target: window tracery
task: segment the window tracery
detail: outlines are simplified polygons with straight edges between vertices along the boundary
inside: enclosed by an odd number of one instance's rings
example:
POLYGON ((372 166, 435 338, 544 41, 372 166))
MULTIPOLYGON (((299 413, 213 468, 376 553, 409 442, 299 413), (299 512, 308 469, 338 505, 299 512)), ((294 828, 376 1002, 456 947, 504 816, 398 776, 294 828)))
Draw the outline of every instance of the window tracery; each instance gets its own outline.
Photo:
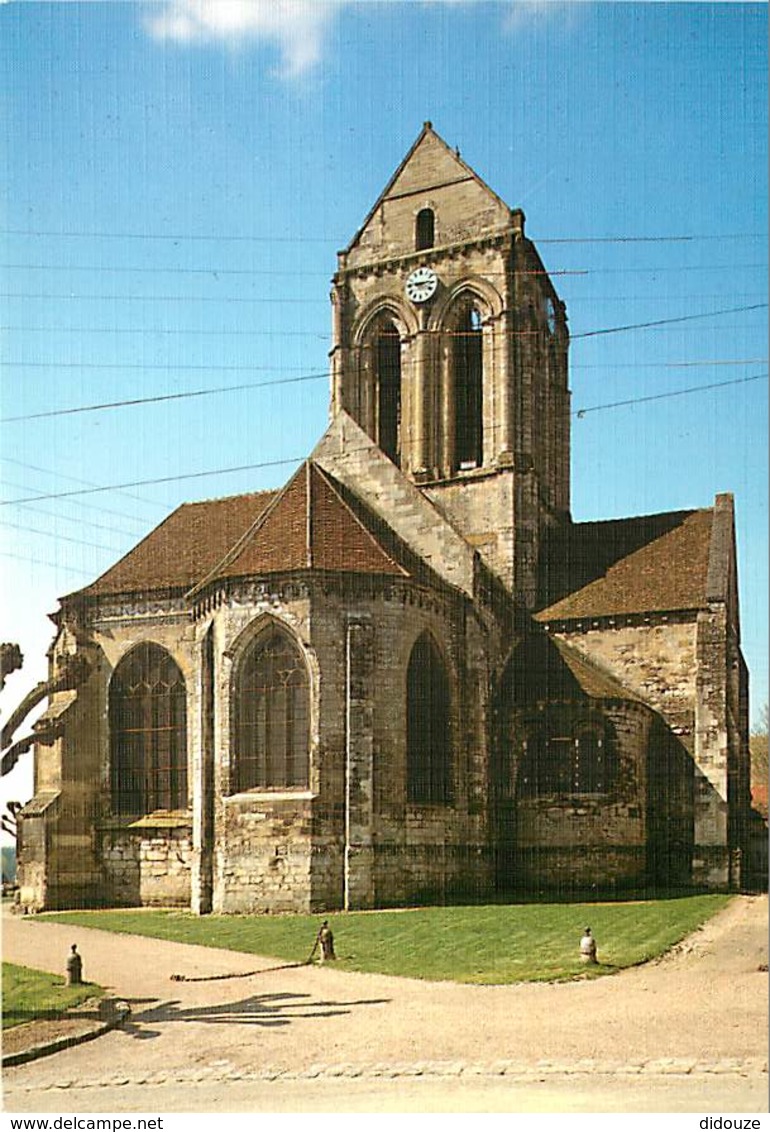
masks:
POLYGON ((299 649, 284 631, 272 625, 257 637, 242 659, 236 676, 234 702, 234 739, 232 788, 236 792, 257 788, 298 788, 307 786, 309 771, 309 735, 310 717, 309 684, 307 669, 299 649))
POLYGON ((111 754, 111 794, 113 811, 120 814, 141 814, 160 809, 167 810, 186 809, 188 805, 186 711, 186 691, 184 679, 174 659, 159 645, 144 643, 134 648, 117 666, 110 685, 109 712, 111 754))

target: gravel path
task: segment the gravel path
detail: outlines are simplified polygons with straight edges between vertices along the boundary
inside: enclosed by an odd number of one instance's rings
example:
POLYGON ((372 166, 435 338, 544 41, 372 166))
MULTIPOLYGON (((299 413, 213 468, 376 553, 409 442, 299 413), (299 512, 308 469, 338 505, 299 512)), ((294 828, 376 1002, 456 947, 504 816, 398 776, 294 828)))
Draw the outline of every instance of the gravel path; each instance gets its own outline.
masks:
MULTIPOLYGON (((671 1098, 675 1080, 682 1082, 681 1095, 693 1112, 690 1088, 699 1079, 717 1093, 743 1098, 744 1112, 767 1110, 767 897, 740 897, 664 960, 591 982, 479 987, 343 972, 330 967, 276 968, 276 961, 241 954, 9 917, 4 922, 4 958, 46 970, 61 969, 73 941, 84 957, 84 976, 132 1004, 131 1024, 90 1043, 5 1072, 5 1105, 13 1111, 41 1111, 48 1106, 95 1112, 96 1095, 125 1109, 132 1089, 143 1101, 135 1111, 150 1111, 175 1089, 184 1111, 210 1111, 199 1104, 215 1101, 219 1082, 237 1110, 280 1107, 281 1087, 294 1082, 290 1097, 310 1096, 309 1108, 323 1110, 322 1097, 346 1082, 345 1095, 361 1096, 362 1111, 394 1111, 392 1086, 399 1081, 419 1094, 422 1082, 433 1081, 444 1095, 545 1082, 557 1097, 565 1082, 591 1081, 607 1089, 607 1107, 587 1111, 623 1111, 623 1103, 654 1093, 653 1081, 671 1098), (194 982, 172 981, 173 973, 193 977, 254 972, 243 977, 194 982), (365 1096, 386 1098, 369 1108, 365 1096)), ((452 1107, 472 1112, 457 1098, 452 1107)))

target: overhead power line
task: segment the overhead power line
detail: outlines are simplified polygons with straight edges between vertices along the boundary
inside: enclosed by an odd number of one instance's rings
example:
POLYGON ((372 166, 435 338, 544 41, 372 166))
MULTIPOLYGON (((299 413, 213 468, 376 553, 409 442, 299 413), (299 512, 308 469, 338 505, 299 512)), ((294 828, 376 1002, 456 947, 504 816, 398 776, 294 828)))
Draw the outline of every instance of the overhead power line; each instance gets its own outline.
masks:
POLYGON ((696 368, 703 367, 765 364, 768 360, 767 356, 758 358, 714 359, 703 359, 688 361, 636 362, 580 363, 570 363, 570 370, 577 369, 592 369, 609 368, 613 369, 642 368, 648 369, 673 368, 696 368))
MULTIPOLYGON (((74 301, 81 300, 110 302, 119 301, 209 303, 280 305, 327 305, 328 300, 324 298, 280 297, 272 295, 243 296, 223 295, 137 294, 112 294, 69 291, 65 292, 11 292, 0 292, 0 297, 5 299, 74 301)), ((655 275, 672 272, 747 270, 767 270, 768 263, 736 264, 711 264, 680 266, 634 267, 591 269, 578 268, 524 271, 517 273, 522 276, 545 276, 549 277, 603 275, 635 273, 646 273, 655 275)))
MULTIPOLYGON (((61 473, 60 471, 31 464, 14 459, 4 455, 0 455, 0 461, 45 475, 53 476, 59 480, 65 480, 85 486, 99 486, 91 481, 61 473)), ((135 501, 153 506, 165 506, 157 501, 133 494, 126 493, 126 497, 135 501)), ((134 519, 131 521, 144 522, 144 520, 134 519)), ((132 516, 122 516, 128 518, 132 516)))
POLYGON ((216 475, 298 464, 306 457, 299 457, 260 462, 220 469, 155 478, 150 478, 122 483, 62 492, 42 494, 14 500, 0 500, 0 506, 35 502, 50 499, 61 499, 74 496, 100 493, 120 490, 127 488, 144 486, 210 477, 216 475))
POLYGON ((29 511, 36 515, 40 515, 54 519, 58 522, 75 523, 80 527, 86 527, 133 539, 139 537, 136 531, 130 531, 110 525, 99 523, 84 519, 80 516, 67 515, 28 504, 17 504, 22 511, 29 511))
POLYGON ((567 237, 538 238, 532 241, 538 244, 569 244, 646 243, 695 242, 752 239, 766 239, 766 233, 737 233, 724 235, 711 233, 706 234, 651 236, 567 237))
MULTIPOLYGON (((287 268, 231 268, 220 265, 209 265, 201 267, 188 267, 152 265, 67 264, 35 263, 0 263, 0 270, 42 271, 51 272, 89 272, 105 274, 142 274, 155 275, 162 274, 212 277, 215 281, 222 277, 229 276, 329 278, 330 272, 287 268)), ((668 265, 636 267, 566 268, 553 269, 517 270, 516 275, 571 275, 612 274, 630 272, 661 272, 707 270, 741 270, 767 267, 767 263, 741 264, 719 264, 711 262, 706 264, 684 265, 668 265)), ((484 274, 490 277, 505 277, 509 272, 488 270, 484 274)))
MULTIPOLYGON (((108 294, 70 291, 65 293, 53 292, 11 292, 0 293, 0 297, 10 299, 131 301, 219 303, 243 303, 309 305, 328 304, 327 298, 277 297, 271 294, 251 296, 209 295, 108 294)), ((769 264, 765 262, 742 264, 731 263, 727 264, 667 265, 638 267, 600 268, 561 268, 526 270, 519 270, 515 273, 521 277, 555 277, 630 274, 668 274, 674 272, 767 270, 769 264)), ((216 268, 208 268, 202 271, 196 269, 193 273, 214 276, 232 274, 258 274, 251 271, 239 272, 216 268)), ((146 269, 80 268, 71 265, 56 270, 140 271, 146 269)), ((167 273, 186 274, 186 269, 170 269, 161 269, 167 273)), ((302 272, 281 272, 275 274, 302 275, 302 272)), ((488 271, 488 277, 507 274, 488 271)), ((29 265, 29 269, 36 269, 38 265, 29 265)), ((313 275, 322 274, 328 278, 327 273, 312 273, 313 275)), ((43 264, 38 269, 46 270, 43 264)))
POLYGON ((767 379, 767 372, 742 378, 713 383, 705 384, 689 388, 602 404, 579 409, 572 412, 572 415, 580 419, 590 412, 612 409, 631 405, 683 396, 704 391, 767 379))
POLYGON ((114 232, 77 230, 65 231, 26 229, 0 229, 0 234, 42 237, 103 239, 127 239, 169 241, 185 240, 201 242, 280 243, 339 243, 336 237, 302 236, 284 237, 280 236, 187 233, 168 233, 114 232))
MULTIPOLYGON (((23 359, 5 359, 4 365, 19 368, 42 368, 53 367, 57 369, 69 369, 130 370, 153 371, 185 370, 183 371, 257 372, 261 371, 274 372, 296 371, 304 367, 290 367, 263 365, 224 365, 216 363, 192 364, 171 362, 159 363, 92 362, 92 361, 67 362, 56 360, 34 361, 23 359)), ((322 373, 311 376, 324 376, 322 373)))
POLYGON ((10 552, 0 551, 0 557, 9 558, 30 564, 37 565, 69 573, 76 573, 82 575, 91 572, 80 568, 71 567, 67 567, 60 564, 20 555, 10 552))
MULTIPOLYGON (((109 334, 141 334, 146 336, 155 335, 226 337, 279 337, 283 338, 298 337, 312 338, 328 340, 329 336, 328 328, 322 331, 305 331, 249 329, 227 329, 215 330, 197 327, 188 328, 172 327, 174 328, 141 326, 131 327, 82 327, 29 325, 0 325, 0 330, 7 331, 33 333, 46 333, 109 334)), ((746 297, 755 297, 755 293, 748 293, 746 297)), ((719 297, 714 294, 702 297, 719 297)))
MULTIPOLYGON (((313 236, 299 235, 289 236, 212 233, 174 233, 86 231, 82 230, 59 231, 42 229, 0 229, 0 234, 20 236, 71 238, 155 240, 160 241, 187 240, 197 242, 285 243, 332 243, 341 248, 346 243, 345 239, 337 236, 313 236)), ((766 239, 766 232, 721 234, 713 231, 708 233, 658 235, 654 236, 641 236, 625 235, 539 238, 533 242, 540 243, 632 243, 709 242, 729 240, 766 239)))
MULTIPOLYGON (((244 365, 224 365, 216 363, 194 364, 169 362, 165 363, 139 363, 42 360, 6 359, 4 364, 20 368, 36 368, 53 366, 57 368, 86 369, 165 370, 209 371, 214 370, 226 372, 285 371, 287 367, 244 365)), ((769 303, 763 302, 668 318, 598 329, 577 333, 570 333, 570 341, 587 337, 667 325, 735 313, 744 313, 767 308, 769 303)), ((436 327, 423 332, 437 336, 467 338, 470 332, 466 330, 454 331, 436 327)), ((540 328, 534 327, 509 332, 509 337, 526 337, 537 336, 542 332, 540 328)))
POLYGON ((91 542, 58 534, 51 531, 44 531, 34 528, 3 521, 0 525, 7 528, 49 538, 54 538, 58 542, 64 542, 78 545, 90 548, 116 553, 116 548, 106 546, 102 544, 95 544, 91 542))
POLYGON ((107 410, 112 409, 224 394, 226 393, 280 385, 293 384, 329 378, 329 371, 321 373, 313 373, 291 378, 285 378, 253 383, 246 383, 218 388, 168 394, 81 406, 4 418, 4 423, 8 423, 107 410))
POLYGON ((207 303, 293 305, 328 305, 328 300, 320 298, 316 299, 290 297, 260 296, 251 297, 237 296, 189 296, 183 295, 125 294, 121 295, 100 293, 95 294, 70 292, 64 293, 16 292, 0 292, 0 298, 12 299, 73 300, 96 300, 110 302, 117 300, 126 300, 156 303, 163 302, 207 303))
POLYGON ((669 324, 685 322, 732 313, 745 312, 767 308, 767 302, 748 306, 725 308, 719 310, 645 322, 593 330, 570 335, 571 341, 588 337, 618 333, 630 330, 651 328, 669 324))
MULTIPOLYGON (((147 519, 134 516, 106 507, 76 499, 72 499, 71 504, 80 508, 89 511, 94 511, 102 514, 109 515, 124 519, 142 525, 146 525, 147 519)), ((15 482, 4 479, 0 479, 0 485, 7 487, 12 487, 20 490, 29 492, 37 489, 30 488, 29 485, 21 485, 15 482)), ((168 506, 156 502, 153 506, 168 506)), ((75 521, 79 521, 78 517, 75 521)))
MULTIPOLYGON (((259 462, 198 472, 146 479, 71 491, 43 494, 12 500, 0 500, 0 506, 25 504, 52 499, 62 499, 75 496, 122 490, 128 488, 191 480, 255 470, 299 464, 307 457, 301 456, 289 458, 259 462)), ((656 400, 660 400, 728 386, 748 383, 768 378, 767 372, 743 378, 667 392, 655 395, 602 404, 572 411, 571 415, 581 419, 587 413, 656 400)))
POLYGON ((329 271, 312 271, 286 268, 280 269, 254 268, 229 268, 218 265, 191 268, 175 266, 145 265, 128 265, 60 264, 0 263, 0 270, 32 270, 76 272, 83 271, 112 274, 142 273, 147 274, 200 275, 216 278, 220 276, 277 276, 327 278, 331 275, 329 271))
MULTIPOLYGON (((74 498, 68 501, 71 505, 87 511, 91 511, 128 520, 146 528, 148 522, 152 522, 155 520, 141 519, 116 510, 78 499, 74 498)), ((26 485, 15 484, 5 480, 0 480, 1 485, 15 487, 20 490, 28 491, 35 490, 26 485)), ((83 520, 78 516, 57 516, 61 518, 84 525, 94 525, 83 520)), ((137 532, 123 532, 119 532, 131 537, 137 537, 137 532)), ((156 503, 155 506, 161 506, 168 510, 170 505, 156 503)), ((26 509, 26 505, 19 503, 21 509, 26 509)), ((106 529, 117 530, 111 527, 106 529)))

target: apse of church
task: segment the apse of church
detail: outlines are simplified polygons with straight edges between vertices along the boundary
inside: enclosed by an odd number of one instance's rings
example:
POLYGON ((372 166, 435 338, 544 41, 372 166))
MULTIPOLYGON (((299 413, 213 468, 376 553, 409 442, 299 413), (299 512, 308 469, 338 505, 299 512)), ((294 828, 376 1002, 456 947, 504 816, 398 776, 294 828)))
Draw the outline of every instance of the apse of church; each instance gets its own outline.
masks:
POLYGON ((61 599, 50 657, 50 698, 36 732, 35 795, 20 815, 20 901, 28 909, 107 904, 188 906, 200 913, 349 909, 549 891, 642 893, 663 888, 726 888, 740 883, 748 817, 747 672, 741 656, 732 496, 720 494, 710 508, 579 524, 571 520, 567 315, 517 209, 511 210, 427 123, 338 262, 332 285, 331 420, 316 448, 281 489, 184 504, 92 584, 61 599))

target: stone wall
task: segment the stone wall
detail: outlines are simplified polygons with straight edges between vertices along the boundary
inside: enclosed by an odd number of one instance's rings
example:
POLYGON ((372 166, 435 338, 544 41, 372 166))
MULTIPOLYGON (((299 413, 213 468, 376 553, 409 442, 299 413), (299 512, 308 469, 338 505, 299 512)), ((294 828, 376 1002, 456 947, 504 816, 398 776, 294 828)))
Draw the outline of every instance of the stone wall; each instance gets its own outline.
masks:
POLYGON ((517 538, 515 515, 515 483, 513 471, 509 470, 490 473, 462 472, 452 481, 439 486, 425 485, 425 493, 463 534, 465 539, 480 555, 489 567, 504 583, 509 590, 513 590, 515 583, 513 567, 517 538))
MULTIPOLYGON (((486 837, 485 812, 486 776, 485 703, 488 674, 478 668, 486 634, 456 592, 433 590, 399 579, 308 577, 300 581, 275 581, 261 587, 233 585, 202 605, 196 633, 202 650, 213 641, 214 681, 216 687, 212 879, 213 909, 228 912, 363 908, 398 903, 420 891, 437 894, 463 884, 464 861, 478 875, 486 837), (230 780, 231 687, 241 652, 270 617, 290 632, 303 652, 310 676, 311 714, 310 778, 307 790, 231 792, 230 780), (427 630, 444 656, 451 682, 455 789, 454 804, 406 817, 406 674, 413 643, 427 630)), ((196 834, 197 888, 202 882, 203 843, 196 834)), ((199 752, 192 761, 198 769, 206 764, 199 752)))
POLYGON ((697 623, 694 615, 681 618, 657 617, 595 621, 571 628, 552 627, 552 635, 561 640, 615 677, 620 683, 661 714, 675 732, 691 747, 694 723, 696 680, 696 645, 697 623))
POLYGON ((710 608, 701 612, 698 619, 698 671, 696 713, 696 742, 698 755, 695 779, 695 852, 693 862, 693 875, 696 882, 711 887, 727 887, 730 881, 730 848, 728 826, 728 805, 730 742, 730 690, 728 680, 729 628, 723 603, 712 603, 710 608))
POLYGON ((228 913, 311 911, 310 862, 311 858, 312 803, 309 795, 254 792, 234 795, 225 799, 221 808, 222 827, 217 829, 216 853, 217 869, 214 897, 214 911, 228 913))
POLYGON ((191 891, 192 833, 190 826, 169 819, 166 823, 156 817, 155 824, 149 819, 140 820, 128 826, 124 823, 104 823, 99 830, 99 850, 103 873, 102 902, 117 906, 174 906, 189 907, 191 891))

